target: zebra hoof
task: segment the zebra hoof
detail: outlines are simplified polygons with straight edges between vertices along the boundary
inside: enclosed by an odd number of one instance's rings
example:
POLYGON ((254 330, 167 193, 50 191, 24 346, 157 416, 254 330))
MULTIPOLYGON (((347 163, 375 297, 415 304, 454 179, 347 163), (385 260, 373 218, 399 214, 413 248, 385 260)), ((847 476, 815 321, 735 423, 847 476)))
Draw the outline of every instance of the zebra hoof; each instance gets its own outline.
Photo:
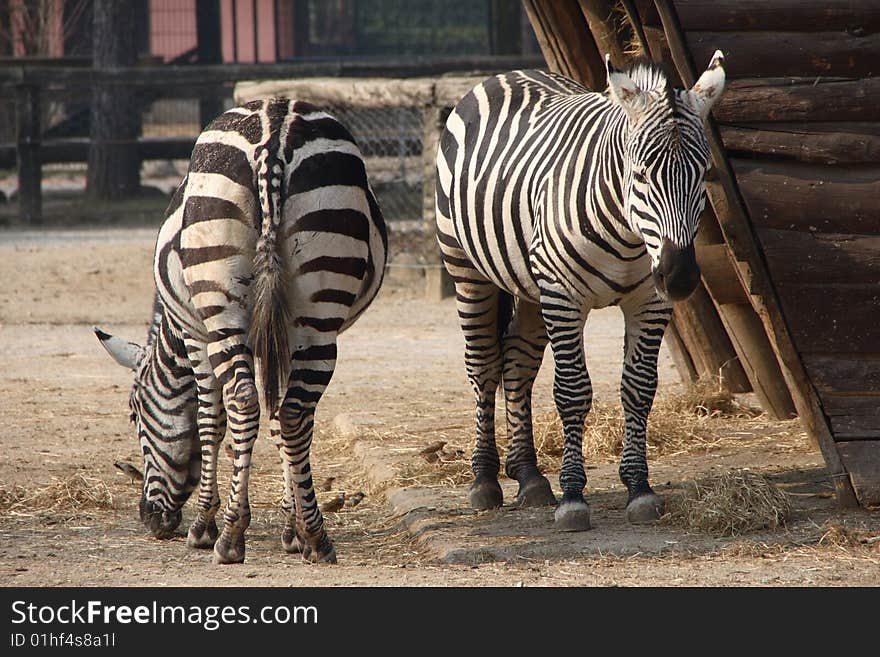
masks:
POLYGON ((334 545, 325 532, 322 538, 313 545, 304 544, 302 554, 305 561, 317 564, 337 564, 337 557, 334 545))
POLYGON ((218 539, 214 545, 213 563, 221 565, 240 563, 244 562, 245 556, 245 542, 243 533, 234 538, 230 538, 225 531, 218 539))
POLYGON ((501 507, 503 503, 503 492, 496 478, 487 476, 477 477, 469 490, 469 501, 472 508, 476 510, 487 510, 501 507))
POLYGON ((563 500, 557 508, 554 515, 555 523, 556 531, 567 532, 586 531, 591 529, 590 510, 586 502, 582 498, 579 500, 563 500))
POLYGON ((296 531, 295 527, 286 526, 282 533, 282 544, 283 548, 287 553, 294 554, 300 554, 304 553, 304 545, 296 531))
POLYGON ((536 507, 557 505, 557 501, 547 478, 541 475, 535 475, 523 480, 520 484, 516 499, 516 504, 521 507, 536 507))
POLYGON ((187 543, 188 547, 198 549, 208 549, 213 548, 218 536, 218 529, 215 521, 213 519, 208 522, 197 520, 192 524, 188 532, 187 539, 187 543))
POLYGON ((632 524, 650 524, 658 521, 663 514, 665 507, 665 503, 662 497, 652 492, 648 492, 634 498, 627 504, 626 511, 626 520, 632 524))

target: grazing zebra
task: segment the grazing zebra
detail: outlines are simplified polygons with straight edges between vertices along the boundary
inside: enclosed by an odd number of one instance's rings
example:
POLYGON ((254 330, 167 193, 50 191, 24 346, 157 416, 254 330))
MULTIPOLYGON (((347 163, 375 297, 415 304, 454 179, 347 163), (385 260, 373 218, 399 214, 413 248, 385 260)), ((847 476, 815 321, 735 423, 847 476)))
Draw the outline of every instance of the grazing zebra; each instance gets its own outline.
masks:
POLYGON ((213 548, 215 563, 243 562, 245 551, 244 533, 249 524, 248 479, 253 445, 258 432, 261 397, 270 417, 270 431, 282 455, 285 488, 283 505, 289 516, 281 538, 284 548, 317 562, 335 562, 336 556, 317 505, 309 459, 315 408, 333 373, 337 356, 337 335, 351 325, 373 300, 383 279, 388 241, 383 218, 367 180, 362 156, 349 131, 331 116, 304 102, 275 98, 228 110, 209 125, 196 141, 187 175, 175 193, 158 236, 154 264, 156 292, 153 318, 145 348, 96 330, 98 338, 115 360, 136 372, 130 402, 144 457, 144 483, 140 517, 156 537, 170 537, 181 520, 181 507, 198 482, 197 514, 187 534, 190 547, 213 548), (228 428, 232 440, 234 460, 231 490, 219 537, 215 517, 220 505, 217 483, 218 448, 228 428))
POLYGON ((686 298, 701 280, 692 245, 705 201, 705 180, 710 153, 702 123, 724 88, 723 56, 717 50, 706 71, 691 90, 674 90, 665 74, 653 64, 636 63, 625 72, 615 69, 606 56, 609 93, 594 93, 564 76, 536 71, 516 71, 490 78, 467 93, 450 115, 440 141, 436 169, 437 234, 445 266, 455 281, 458 314, 465 339, 465 367, 476 398, 476 444, 471 461, 475 478, 468 496, 475 509, 497 508, 503 502, 494 432, 495 389, 503 384, 509 437, 505 473, 519 482, 517 504, 528 506, 557 504, 549 483, 538 471, 532 431, 531 390, 548 340, 555 359, 554 400, 563 424, 564 441, 560 483, 564 495, 555 512, 556 527, 565 531, 590 529, 589 508, 582 494, 586 481, 582 460, 583 425, 593 398, 584 355, 583 330, 589 309, 620 305, 626 321, 621 397, 625 415, 625 439, 619 473, 628 490, 627 519, 634 523, 658 519, 664 504, 649 486, 645 449, 646 422, 656 390, 658 353, 674 300, 686 298))

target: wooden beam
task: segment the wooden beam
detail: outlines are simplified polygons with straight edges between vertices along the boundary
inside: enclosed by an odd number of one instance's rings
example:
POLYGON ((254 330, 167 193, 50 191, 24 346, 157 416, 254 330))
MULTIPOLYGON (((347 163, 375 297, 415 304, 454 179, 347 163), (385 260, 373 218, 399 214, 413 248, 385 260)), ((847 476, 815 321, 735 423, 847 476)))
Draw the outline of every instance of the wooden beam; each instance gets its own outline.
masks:
POLYGON ((41 186, 42 178, 41 141, 41 112, 40 91, 37 87, 25 86, 20 90, 16 99, 17 145, 17 155, 20 217, 26 224, 38 224, 42 222, 41 186))
POLYGON ((618 68, 622 68, 627 62, 628 58, 624 52, 623 46, 618 35, 618 26, 614 14, 613 3, 608 0, 579 0, 580 7, 600 54, 604 58, 605 54, 610 54, 613 65, 618 68))
POLYGON ((880 163, 880 123, 829 123, 816 124, 790 123, 751 125, 719 125, 720 133, 727 151, 744 157, 765 156, 794 159, 803 162, 827 164, 845 164, 880 163))
POLYGON ((731 81, 726 87, 724 94, 712 112, 715 119, 721 123, 827 121, 858 122, 880 122, 880 77, 870 77, 859 79, 814 76, 807 78, 750 78, 731 81))
POLYGON ((576 0, 522 0, 548 66, 552 70, 577 80, 589 88, 598 91, 605 89, 605 65, 576 0))
POLYGON ((846 468, 851 486, 854 490, 859 502, 865 506, 873 506, 880 505, 880 441, 872 440, 860 440, 840 443, 839 448, 842 460, 846 468))
MULTIPOLYGON (((707 122, 707 133, 717 174, 717 182, 707 184, 709 197, 737 264, 737 270, 745 289, 757 293, 752 297, 753 305, 764 325, 802 422, 808 433, 821 450, 836 490, 838 502, 845 506, 856 506, 858 501, 838 452, 815 390, 808 378, 798 353, 788 332, 776 294, 752 230, 745 204, 739 193, 734 173, 726 157, 718 130, 711 118, 707 122)), ((692 86, 696 79, 698 70, 691 59, 675 9, 670 0, 655 0, 675 67, 687 86, 692 86)))
POLYGON ((681 26, 686 32, 704 30, 790 30, 801 31, 838 30, 856 35, 880 30, 880 4, 873 0, 674 0, 681 26))

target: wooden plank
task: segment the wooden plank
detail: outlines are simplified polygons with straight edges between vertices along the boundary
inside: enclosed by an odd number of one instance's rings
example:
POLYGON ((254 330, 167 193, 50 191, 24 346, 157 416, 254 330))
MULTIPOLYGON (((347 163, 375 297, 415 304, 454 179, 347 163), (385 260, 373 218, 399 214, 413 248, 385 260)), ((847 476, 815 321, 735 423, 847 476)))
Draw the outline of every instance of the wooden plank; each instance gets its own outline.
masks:
POLYGON ((718 305, 719 314, 746 376, 762 407, 774 419, 789 419, 797 415, 796 409, 772 345, 769 340, 760 318, 749 303, 718 305))
POLYGON ((807 78, 798 77, 786 78, 747 78, 730 81, 726 86, 724 94, 713 110, 713 116, 721 123, 817 121, 880 121, 880 77, 853 79, 814 76, 807 78))
POLYGON ((716 304, 741 303, 749 303, 748 298, 739 280, 733 263, 730 259, 727 247, 723 244, 714 244, 712 245, 697 245, 695 250, 698 264, 701 270, 704 283, 716 304))
MULTIPOLYGON (((472 56, 415 56, 353 60, 244 64, 115 67, 106 69, 25 65, 0 67, 0 88, 10 88, 29 84, 38 86, 59 85, 66 87, 91 87, 96 84, 152 87, 163 88, 169 86, 200 86, 249 80, 292 79, 307 77, 434 77, 454 71, 465 71, 470 75, 491 74, 521 68, 544 68, 546 64, 542 56, 476 55, 472 56)), ((579 9, 574 5, 574 13, 584 22, 579 9)))
POLYGON ((624 54, 622 45, 618 36, 618 25, 614 14, 613 3, 608 0, 578 0, 582 12, 587 22, 600 55, 604 58, 605 54, 610 54, 613 65, 618 68, 622 68, 627 63, 628 57, 624 54))
POLYGON ((880 163, 880 123, 818 124, 787 123, 759 129, 753 125, 723 125, 719 126, 725 149, 735 157, 753 157, 757 155, 767 155, 779 158, 790 158, 806 162, 827 164, 880 163))
MULTIPOLYGON (((731 248, 744 288, 755 293, 751 298, 772 345, 801 420, 807 432, 820 448, 835 487, 838 502, 843 506, 857 506, 858 502, 841 460, 815 390, 811 385, 791 336, 788 331, 779 301, 776 296, 750 224, 747 209, 736 183, 736 176, 726 157, 718 130, 711 118, 707 121, 707 133, 718 180, 707 185, 709 196, 727 243, 731 248)), ((687 48, 682 30, 674 7, 669 0, 654 0, 670 47, 673 61, 685 84, 692 86, 696 79, 697 70, 687 48)))
POLYGON ((770 272, 776 283, 835 285, 874 283, 880 287, 880 235, 869 236, 849 234, 817 233, 797 231, 759 228, 757 232, 764 250, 770 272))
POLYGON ((859 502, 864 506, 875 506, 880 505, 880 441, 863 440, 839 443, 838 448, 859 502))
POLYGON ((664 335, 664 344, 668 347, 682 382, 686 384, 693 383, 699 380, 699 375, 686 346, 679 333, 674 318, 668 326, 664 335))
POLYGON ((840 353, 826 353, 804 354, 803 359, 806 370, 817 389, 822 393, 835 394, 850 394, 877 393, 880 389, 880 351, 874 353, 862 354, 840 353))
POLYGON ((555 71, 579 81, 590 89, 601 90, 605 88, 605 68, 603 59, 599 52, 576 0, 522 0, 548 66, 555 71))
POLYGON ((826 393, 821 396, 824 410, 828 417, 834 431, 835 440, 839 442, 852 440, 875 439, 880 439, 880 392, 873 394, 863 394, 839 395, 826 393))
POLYGON ((755 160, 731 159, 742 194, 752 220, 758 227, 833 233, 853 233, 867 235, 880 233, 880 166, 831 166, 755 160))
POLYGON ((821 75, 865 77, 880 73, 880 32, 870 32, 858 36, 842 31, 801 32, 795 31, 687 31, 687 41, 695 64, 708 64, 715 50, 719 49, 725 54, 725 72, 730 80, 746 77, 795 76, 814 76, 821 75))
POLYGON ((745 392, 751 389, 751 385, 712 300, 702 283, 686 301, 675 304, 673 311, 673 318, 679 335, 692 359, 699 378, 710 377, 720 378, 723 386, 732 392, 745 392))
POLYGON ((880 344, 880 285, 874 282, 862 285, 805 285, 790 283, 779 283, 777 288, 788 325, 795 344, 801 353, 841 352, 875 354, 880 344))
POLYGON ((695 30, 802 30, 806 31, 825 30, 844 30, 855 34, 880 30, 880 4, 873 0, 675 0, 675 5, 682 28, 686 31, 695 30))

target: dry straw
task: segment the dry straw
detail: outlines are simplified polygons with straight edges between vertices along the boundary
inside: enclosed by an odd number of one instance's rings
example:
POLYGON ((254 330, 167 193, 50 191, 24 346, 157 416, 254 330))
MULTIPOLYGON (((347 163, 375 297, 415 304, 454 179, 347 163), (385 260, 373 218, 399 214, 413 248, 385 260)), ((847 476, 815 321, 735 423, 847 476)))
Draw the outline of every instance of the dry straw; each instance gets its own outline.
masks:
POLYGON ((53 477, 51 482, 42 486, 31 488, 15 485, 10 487, 0 486, 0 514, 17 515, 31 515, 37 513, 61 512, 88 509, 107 509, 114 508, 114 500, 109 488, 102 480, 78 473, 65 478, 53 477))
POLYGON ((760 530, 773 529, 784 525, 791 515, 791 504, 788 496, 763 475, 745 470, 734 470, 725 473, 695 480, 687 484, 684 493, 668 497, 668 512, 664 517, 665 522, 692 530, 723 536, 736 536, 760 530))

